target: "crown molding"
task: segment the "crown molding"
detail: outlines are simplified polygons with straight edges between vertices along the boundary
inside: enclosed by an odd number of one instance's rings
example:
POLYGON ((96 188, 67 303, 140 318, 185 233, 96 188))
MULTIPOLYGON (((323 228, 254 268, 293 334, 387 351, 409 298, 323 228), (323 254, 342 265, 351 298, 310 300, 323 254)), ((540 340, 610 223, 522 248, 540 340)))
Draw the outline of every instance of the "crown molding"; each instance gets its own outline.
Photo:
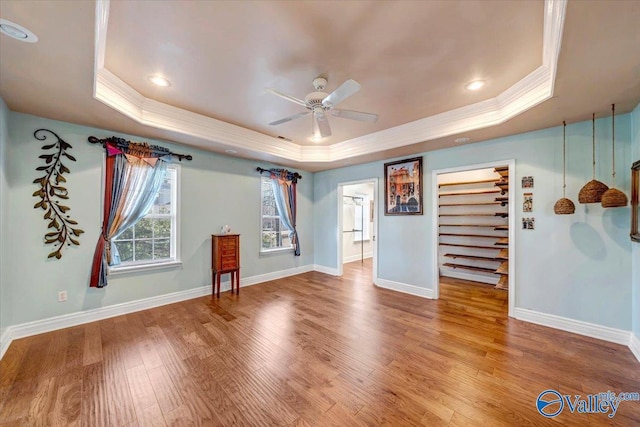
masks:
POLYGON ((109 0, 97 0, 96 5, 94 82, 94 98, 141 124, 196 138, 204 142, 201 148, 235 147, 257 156, 270 155, 286 160, 304 163, 311 162, 334 162, 362 155, 383 151, 501 124, 552 97, 566 11, 566 0, 545 0, 542 65, 496 97, 360 137, 327 146, 303 146, 209 117, 146 98, 104 67, 109 9, 109 0))

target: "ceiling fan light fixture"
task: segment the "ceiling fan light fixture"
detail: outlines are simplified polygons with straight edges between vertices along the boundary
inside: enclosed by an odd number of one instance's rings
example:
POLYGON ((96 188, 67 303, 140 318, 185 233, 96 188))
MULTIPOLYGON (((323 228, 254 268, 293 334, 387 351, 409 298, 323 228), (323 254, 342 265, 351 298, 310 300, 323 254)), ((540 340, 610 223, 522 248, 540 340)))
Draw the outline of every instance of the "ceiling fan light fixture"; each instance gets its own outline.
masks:
POLYGON ((157 86, 163 87, 167 87, 171 86, 171 82, 166 78, 160 75, 149 75, 147 78, 150 82, 157 86))
POLYGON ((485 84, 486 82, 483 80, 474 80, 465 85, 465 89, 469 90, 474 91, 481 89, 485 84))
POLYGON ((8 20, 0 18, 0 33, 4 34, 17 40, 29 43, 35 43, 38 41, 38 37, 32 32, 26 28, 18 24, 8 20))

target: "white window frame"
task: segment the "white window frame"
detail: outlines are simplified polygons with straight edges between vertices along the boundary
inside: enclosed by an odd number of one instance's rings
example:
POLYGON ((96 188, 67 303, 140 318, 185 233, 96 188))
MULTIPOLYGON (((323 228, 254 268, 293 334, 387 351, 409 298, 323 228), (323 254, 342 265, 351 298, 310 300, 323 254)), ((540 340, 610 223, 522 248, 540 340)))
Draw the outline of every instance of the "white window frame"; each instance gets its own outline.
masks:
MULTIPOLYGON (((259 254, 264 255, 280 253, 284 252, 293 251, 293 245, 285 247, 281 247, 268 249, 264 249, 262 246, 263 220, 265 216, 262 211, 263 203, 263 192, 262 190, 264 181, 270 181, 270 178, 266 176, 261 176, 260 183, 259 200, 260 202, 259 207, 260 211, 259 220, 259 254)), ((281 221, 278 215, 277 217, 278 221, 281 221)), ((286 230, 286 227, 281 223, 284 229, 286 230)))
POLYGON ((181 169, 180 165, 170 163, 167 167, 167 171, 175 171, 175 181, 172 187, 172 210, 174 214, 171 220, 171 231, 170 258, 162 260, 149 260, 128 262, 124 262, 119 265, 108 267, 108 276, 115 276, 135 272, 150 271, 178 267, 182 265, 180 254, 181 241, 180 240, 180 205, 181 169))

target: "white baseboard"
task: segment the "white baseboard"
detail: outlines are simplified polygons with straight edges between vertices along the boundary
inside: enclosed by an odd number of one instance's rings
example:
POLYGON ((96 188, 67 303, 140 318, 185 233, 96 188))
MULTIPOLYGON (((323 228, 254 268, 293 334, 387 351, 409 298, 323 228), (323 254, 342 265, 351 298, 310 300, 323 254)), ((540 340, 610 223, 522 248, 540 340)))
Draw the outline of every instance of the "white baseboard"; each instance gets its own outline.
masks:
POLYGON ((359 261, 364 258, 365 259, 372 258, 374 253, 370 252, 368 253, 364 253, 364 255, 360 254, 353 255, 344 257, 343 259, 343 263, 347 263, 357 261, 359 261))
MULTIPOLYGON (((309 272, 314 270, 314 265, 305 265, 298 267, 262 274, 241 279, 241 287, 249 286, 269 281, 309 272)), ((228 282, 221 283, 221 290, 223 283, 226 287, 225 290, 230 288, 230 282, 226 281, 228 282)))
POLYGON ((334 276, 338 276, 338 269, 321 265, 314 264, 313 269, 315 271, 334 276))
POLYGON ((631 332, 590 323, 539 312, 521 308, 514 308, 514 317, 517 319, 557 329, 607 341, 628 346, 630 345, 630 338, 631 332))
POLYGON ((640 362, 640 338, 635 335, 635 334, 631 333, 630 336, 629 347, 632 352, 638 361, 640 362))
POLYGON ((413 295, 418 296, 425 298, 432 299, 433 297, 433 290, 403 283, 378 278, 374 283, 379 287, 413 295))
MULTIPOLYGON (((212 287, 208 285, 191 289, 143 299, 80 312, 63 315, 6 327, 0 338, 0 360, 13 340, 29 336, 92 322, 173 303, 208 295, 212 293, 212 287)), ((308 265, 249 277, 241 278, 241 287, 249 286, 268 281, 312 271, 315 266, 308 265)), ((230 290, 230 281, 221 282, 221 291, 230 290)))

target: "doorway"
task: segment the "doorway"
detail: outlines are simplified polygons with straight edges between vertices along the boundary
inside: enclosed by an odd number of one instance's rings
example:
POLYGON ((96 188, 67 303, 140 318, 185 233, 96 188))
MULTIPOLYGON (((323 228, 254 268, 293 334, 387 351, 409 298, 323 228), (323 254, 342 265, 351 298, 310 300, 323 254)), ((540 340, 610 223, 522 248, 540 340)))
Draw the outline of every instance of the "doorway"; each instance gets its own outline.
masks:
POLYGON ((372 269, 374 284, 377 278, 377 226, 378 194, 378 178, 347 182, 338 184, 338 231, 337 264, 338 275, 343 275, 343 265, 347 263, 359 263, 372 269))
POLYGON ((514 190, 514 160, 505 161, 432 171, 433 217, 434 249, 433 265, 434 277, 434 299, 439 298, 441 277, 487 284, 508 293, 508 315, 513 316, 515 293, 514 278, 515 264, 509 260, 514 254, 515 211, 513 198, 514 190))

